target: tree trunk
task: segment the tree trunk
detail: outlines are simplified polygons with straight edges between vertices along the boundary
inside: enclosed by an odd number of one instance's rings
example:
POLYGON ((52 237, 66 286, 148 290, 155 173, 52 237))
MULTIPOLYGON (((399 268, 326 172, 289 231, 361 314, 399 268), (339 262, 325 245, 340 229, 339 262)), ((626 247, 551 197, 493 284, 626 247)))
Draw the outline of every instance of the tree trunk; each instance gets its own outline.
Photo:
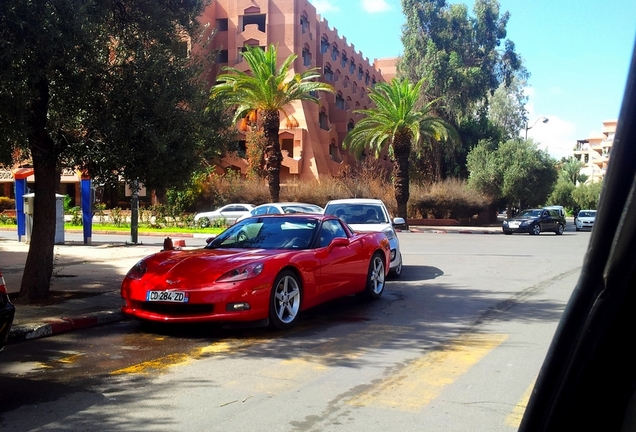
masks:
POLYGON ((270 111, 264 113, 263 125, 265 138, 267 142, 265 150, 267 176, 270 194, 272 202, 279 202, 280 198, 280 169, 283 158, 279 141, 279 135, 280 119, 278 111, 270 111))
POLYGON ((39 96, 33 101, 30 122, 31 130, 28 136, 30 150, 33 163, 35 179, 33 225, 29 250, 26 261, 19 296, 26 302, 37 299, 47 298, 49 294, 50 284, 53 271, 53 263, 56 217, 56 190, 60 180, 59 172, 56 167, 57 161, 57 155, 54 143, 46 128, 49 98, 48 83, 42 79, 33 85, 39 96))
POLYGON ((398 217, 405 219, 405 229, 408 229, 407 214, 407 206, 410 195, 409 182, 409 159, 411 151, 411 142, 409 137, 401 136, 397 136, 394 140, 393 144, 394 148, 395 163, 394 168, 394 182, 395 194, 398 211, 398 217))

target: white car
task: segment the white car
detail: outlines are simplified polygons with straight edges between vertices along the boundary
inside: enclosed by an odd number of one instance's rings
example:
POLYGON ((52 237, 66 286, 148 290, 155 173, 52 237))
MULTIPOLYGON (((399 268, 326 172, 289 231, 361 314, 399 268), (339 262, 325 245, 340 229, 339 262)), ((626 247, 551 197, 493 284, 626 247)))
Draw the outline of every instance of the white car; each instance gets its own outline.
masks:
POLYGON ((395 277, 399 277, 402 272, 403 265, 398 238, 393 225, 400 225, 405 223, 404 218, 396 218, 392 221, 386 207, 382 201, 377 199, 357 199, 342 199, 329 201, 325 207, 324 214, 337 216, 350 226, 352 230, 361 232, 366 231, 384 232, 389 240, 391 251, 391 261, 390 266, 391 274, 395 277))
POLYGON ((237 219, 237 222, 251 216, 255 216, 269 214, 279 214, 302 213, 308 213, 323 214, 323 208, 313 204, 294 202, 284 202, 282 203, 268 203, 260 205, 252 209, 249 213, 242 216, 237 219))
POLYGON ((242 203, 236 203, 223 206, 213 211, 199 213, 194 216, 194 222, 203 227, 206 227, 211 225, 213 221, 220 220, 224 220, 227 225, 235 223, 238 218, 249 213, 254 207, 254 205, 242 203))
POLYGON ((592 229, 594 225, 596 216, 596 210, 580 210, 576 218, 575 219, 576 231, 579 231, 583 229, 592 229))

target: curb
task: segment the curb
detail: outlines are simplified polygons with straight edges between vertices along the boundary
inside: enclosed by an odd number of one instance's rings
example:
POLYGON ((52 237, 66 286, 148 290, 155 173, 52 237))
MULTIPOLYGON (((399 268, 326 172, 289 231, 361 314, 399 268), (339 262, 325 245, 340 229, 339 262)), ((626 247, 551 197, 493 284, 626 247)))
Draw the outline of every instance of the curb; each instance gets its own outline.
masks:
POLYGON ((120 311, 100 311, 73 317, 51 318, 45 319, 40 322, 30 323, 14 326, 10 330, 9 337, 7 342, 12 343, 39 338, 50 336, 71 331, 124 320, 128 318, 120 311))
POLYGON ((468 230, 464 229, 460 230, 454 229, 456 230, 438 229, 426 229, 414 227, 410 227, 409 230, 395 230, 399 232, 421 233, 444 234, 502 234, 502 231, 484 230, 474 229, 476 230, 468 230))

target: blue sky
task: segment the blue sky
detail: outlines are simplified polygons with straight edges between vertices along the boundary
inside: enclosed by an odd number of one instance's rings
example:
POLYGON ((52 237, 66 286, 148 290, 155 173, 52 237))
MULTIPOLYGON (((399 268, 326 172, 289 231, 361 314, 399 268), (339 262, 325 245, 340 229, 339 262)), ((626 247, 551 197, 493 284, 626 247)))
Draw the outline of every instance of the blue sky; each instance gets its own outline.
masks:
MULTIPOLYGON (((636 0, 615 0, 608 2, 597 0, 499 0, 502 12, 507 11, 511 14, 507 27, 507 38, 513 41, 531 75, 527 89, 530 126, 538 119, 544 116, 550 118, 547 124, 539 122, 528 132, 528 138, 534 138, 556 158, 571 155, 577 139, 583 139, 599 133, 604 120, 618 119, 631 57, 636 37, 636 0)), ((402 26, 405 21, 399 0, 310 0, 322 17, 369 59, 399 56, 403 50, 400 39, 402 26)), ((449 1, 466 4, 471 12, 474 1, 449 1)))

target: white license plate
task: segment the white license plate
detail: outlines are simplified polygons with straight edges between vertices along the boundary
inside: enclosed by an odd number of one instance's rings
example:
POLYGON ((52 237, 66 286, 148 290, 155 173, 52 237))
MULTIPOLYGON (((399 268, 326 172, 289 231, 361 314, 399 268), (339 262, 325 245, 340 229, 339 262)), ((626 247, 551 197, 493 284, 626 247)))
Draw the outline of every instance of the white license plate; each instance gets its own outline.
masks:
POLYGON ((520 223, 518 222, 509 222, 509 227, 512 228, 518 228, 520 225, 520 223))
POLYGON ((153 302, 153 301, 162 302, 168 302, 187 303, 189 299, 188 297, 188 293, 184 292, 176 291, 147 291, 146 301, 153 302))

